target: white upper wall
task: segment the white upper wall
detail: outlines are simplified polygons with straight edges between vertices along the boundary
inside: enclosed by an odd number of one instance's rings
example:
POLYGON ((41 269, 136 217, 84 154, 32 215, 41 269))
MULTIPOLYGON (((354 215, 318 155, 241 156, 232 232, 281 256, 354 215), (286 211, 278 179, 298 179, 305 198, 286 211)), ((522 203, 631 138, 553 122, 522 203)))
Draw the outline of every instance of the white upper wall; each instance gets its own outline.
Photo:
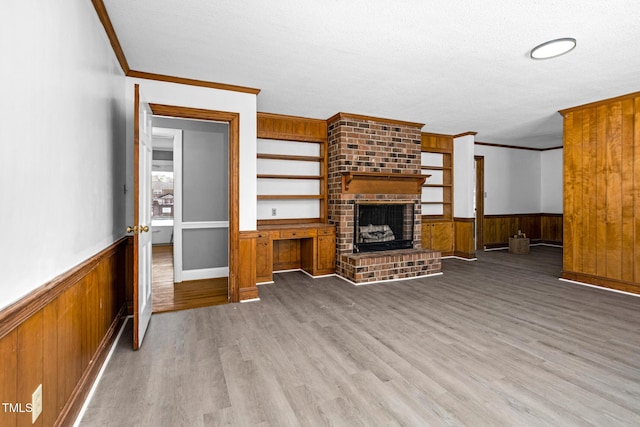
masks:
MULTIPOLYGON (((257 99, 256 95, 252 94, 150 80, 127 77, 126 93, 127 122, 127 159, 127 188, 133 188, 133 104, 134 85, 139 83, 142 95, 149 103, 240 113, 240 145, 239 210, 240 214, 239 227, 241 231, 256 229, 256 202, 257 186, 256 179, 257 99)), ((133 221, 133 194, 129 193, 127 199, 127 218, 133 221)))
MULTIPOLYGON (((484 156, 484 173, 485 179, 484 188, 486 193, 485 202, 485 215, 491 215, 529 213, 541 213, 541 152, 537 151, 480 145, 475 144, 475 155, 484 156)), ((454 186, 458 184, 454 181, 454 186)))
POLYGON ((544 213, 563 213, 563 148, 551 150, 541 152, 541 211, 544 213))
POLYGON ((474 204, 475 185, 476 181, 474 165, 474 135, 466 135, 454 139, 453 168, 454 175, 453 179, 454 197, 454 217, 467 218, 471 218, 475 217, 474 204))
POLYGON ((485 215, 492 215, 526 213, 563 213, 563 152, 562 148, 544 151, 538 151, 479 145, 475 145, 475 155, 485 156, 485 215))
POLYGON ((123 188, 125 180, 124 77, 90 1, 35 1, 3 0, 0 4, 0 49, 3 65, 0 69, 0 113, 2 120, 0 131, 0 182, 4 183, 0 221, 3 225, 0 241, 0 310, 105 248, 125 234, 125 198, 123 188))

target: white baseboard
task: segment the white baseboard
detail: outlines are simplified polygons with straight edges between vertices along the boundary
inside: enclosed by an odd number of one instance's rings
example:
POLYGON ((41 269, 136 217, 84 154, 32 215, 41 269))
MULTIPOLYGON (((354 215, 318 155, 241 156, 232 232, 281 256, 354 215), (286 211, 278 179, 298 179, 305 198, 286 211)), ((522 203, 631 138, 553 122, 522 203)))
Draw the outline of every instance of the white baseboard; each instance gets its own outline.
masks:
POLYGON ((221 267, 217 268, 213 268, 190 270, 182 270, 182 280, 185 281, 200 280, 212 278, 227 277, 229 276, 229 267, 221 267))
POLYGON ((559 280, 565 282, 578 285, 584 286, 607 291, 623 294, 636 297, 640 297, 640 294, 633 293, 606 287, 594 285, 582 282, 574 281, 569 279, 559 278, 559 280))
POLYGON ((245 300, 241 300, 240 303, 255 302, 261 301, 260 300, 259 296, 258 298, 247 299, 245 300))

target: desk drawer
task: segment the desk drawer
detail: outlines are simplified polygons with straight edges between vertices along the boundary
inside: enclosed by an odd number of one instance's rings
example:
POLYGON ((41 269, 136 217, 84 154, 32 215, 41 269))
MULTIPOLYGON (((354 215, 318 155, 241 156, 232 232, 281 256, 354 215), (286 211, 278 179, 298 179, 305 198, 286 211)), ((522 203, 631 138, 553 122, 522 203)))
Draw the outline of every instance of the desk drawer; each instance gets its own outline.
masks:
POLYGON ((272 237, 270 233, 271 232, 265 231, 258 231, 258 234, 257 239, 269 239, 272 237))
POLYGON ((279 239, 293 239, 310 238, 316 236, 316 229, 292 229, 290 230, 286 230, 280 231, 279 239))
POLYGON ((335 235, 335 231, 336 232, 334 227, 323 227, 317 229, 318 236, 335 235))

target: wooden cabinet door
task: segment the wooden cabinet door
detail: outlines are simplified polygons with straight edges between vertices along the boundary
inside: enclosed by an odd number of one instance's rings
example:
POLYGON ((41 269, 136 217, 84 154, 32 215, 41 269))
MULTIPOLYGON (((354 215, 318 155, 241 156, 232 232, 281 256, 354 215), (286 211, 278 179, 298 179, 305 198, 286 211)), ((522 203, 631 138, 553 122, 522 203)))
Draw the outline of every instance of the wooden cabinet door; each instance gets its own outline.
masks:
POLYGON ((272 282, 273 254, 273 248, 269 236, 264 234, 260 234, 256 242, 256 280, 258 283, 265 282, 272 282))
POLYGON ((454 229, 454 222, 445 221, 447 222, 438 221, 436 222, 426 222, 422 223, 422 248, 429 249, 441 252, 443 256, 453 255, 454 251, 455 238, 454 229))
POLYGON ((335 271, 336 251, 335 252, 336 239, 336 235, 323 235, 317 237, 317 257, 318 255, 317 263, 318 273, 323 274, 330 274, 335 271))
POLYGON ((451 222, 440 222, 431 224, 432 228, 432 249, 442 252, 443 255, 449 255, 453 253, 454 249, 454 224, 451 222))
POLYGON ((422 244, 422 248, 429 249, 433 249, 432 244, 432 230, 433 228, 431 223, 423 222, 421 225, 421 229, 422 235, 421 240, 422 244))

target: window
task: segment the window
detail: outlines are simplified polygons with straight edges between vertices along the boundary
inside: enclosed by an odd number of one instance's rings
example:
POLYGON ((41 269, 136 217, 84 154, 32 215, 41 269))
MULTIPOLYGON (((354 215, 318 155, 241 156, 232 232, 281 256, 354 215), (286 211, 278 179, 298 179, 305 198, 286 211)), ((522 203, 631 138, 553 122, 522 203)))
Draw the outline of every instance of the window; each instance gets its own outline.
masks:
POLYGON ((152 219, 173 219, 174 191, 174 181, 173 172, 159 171, 153 171, 152 174, 152 210, 152 219))

